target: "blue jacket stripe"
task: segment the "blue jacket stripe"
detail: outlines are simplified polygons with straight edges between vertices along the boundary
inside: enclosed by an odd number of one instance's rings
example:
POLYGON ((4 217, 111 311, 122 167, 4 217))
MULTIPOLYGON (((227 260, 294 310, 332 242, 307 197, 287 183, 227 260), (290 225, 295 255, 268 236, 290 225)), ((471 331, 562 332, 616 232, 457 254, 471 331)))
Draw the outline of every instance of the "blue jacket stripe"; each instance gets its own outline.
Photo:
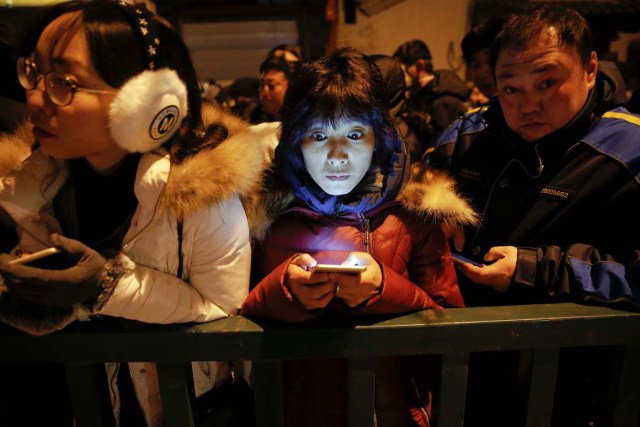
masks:
POLYGON ((614 109, 609 113, 605 113, 594 127, 582 140, 602 153, 616 160, 627 167, 635 177, 638 182, 640 182, 640 124, 640 119, 638 116, 628 112, 625 108, 620 107, 614 109))
POLYGON ((577 258, 568 257, 577 281, 580 285, 581 283, 585 298, 592 298, 602 301, 629 301, 640 306, 640 285, 631 279, 627 280, 625 266, 614 262, 605 262, 589 263, 577 258))
POLYGON ((443 132, 439 138, 436 144, 438 147, 445 144, 457 141, 459 134, 468 134, 482 131, 487 126, 482 114, 486 111, 487 107, 483 107, 474 110, 471 112, 467 113, 458 119, 443 132))

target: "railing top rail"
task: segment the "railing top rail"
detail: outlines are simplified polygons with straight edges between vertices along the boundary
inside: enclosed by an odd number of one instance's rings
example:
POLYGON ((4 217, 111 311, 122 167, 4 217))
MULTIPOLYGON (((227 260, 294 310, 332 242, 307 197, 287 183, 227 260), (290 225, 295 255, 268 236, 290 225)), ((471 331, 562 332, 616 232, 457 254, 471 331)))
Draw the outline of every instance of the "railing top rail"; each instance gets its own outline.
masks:
POLYGON ((145 361, 174 362, 196 360, 321 358, 342 357, 350 358, 407 354, 432 354, 515 349, 627 344, 640 345, 640 313, 618 310, 607 307, 589 306, 568 303, 560 304, 472 308, 422 311, 369 325, 312 328, 289 325, 259 324, 243 317, 237 316, 202 324, 170 325, 153 325, 112 319, 75 324, 60 332, 40 337, 33 337, 0 325, 0 362, 54 362, 79 363, 113 361, 145 361))

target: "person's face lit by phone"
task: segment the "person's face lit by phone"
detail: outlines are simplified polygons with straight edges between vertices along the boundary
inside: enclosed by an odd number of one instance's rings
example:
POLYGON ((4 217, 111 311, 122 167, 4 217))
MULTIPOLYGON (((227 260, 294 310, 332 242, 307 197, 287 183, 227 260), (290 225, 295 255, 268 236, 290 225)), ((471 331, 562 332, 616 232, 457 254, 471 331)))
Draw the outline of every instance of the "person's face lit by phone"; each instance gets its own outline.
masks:
POLYGON ((345 195, 352 191, 367 173, 371 164, 375 143, 373 128, 368 125, 357 120, 349 119, 344 119, 335 123, 334 127, 331 123, 317 122, 312 124, 306 134, 301 146, 305 166, 312 179, 317 183, 322 190, 331 195, 345 195))

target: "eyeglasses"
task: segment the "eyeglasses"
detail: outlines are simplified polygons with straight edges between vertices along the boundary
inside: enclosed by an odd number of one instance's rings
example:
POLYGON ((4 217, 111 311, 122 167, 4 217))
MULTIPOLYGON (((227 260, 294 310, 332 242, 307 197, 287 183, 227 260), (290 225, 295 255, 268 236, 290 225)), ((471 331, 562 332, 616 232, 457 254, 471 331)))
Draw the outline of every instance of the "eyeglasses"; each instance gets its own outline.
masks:
POLYGON ((20 57, 17 61, 17 73, 19 81, 22 87, 27 90, 31 90, 36 89, 41 78, 44 78, 44 90, 49 98, 55 105, 62 106, 69 105, 72 101, 75 93, 81 91, 97 94, 105 94, 116 93, 116 91, 91 89, 82 87, 65 75, 55 71, 51 71, 43 75, 38 71, 35 63, 31 57, 20 57))

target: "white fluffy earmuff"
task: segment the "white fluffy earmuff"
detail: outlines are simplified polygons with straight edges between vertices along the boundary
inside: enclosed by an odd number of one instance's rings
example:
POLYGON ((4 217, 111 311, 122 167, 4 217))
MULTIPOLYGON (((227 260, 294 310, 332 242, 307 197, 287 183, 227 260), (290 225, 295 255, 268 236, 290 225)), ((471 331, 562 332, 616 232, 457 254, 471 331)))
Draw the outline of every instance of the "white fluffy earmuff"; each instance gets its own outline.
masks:
POLYGON ((157 70, 147 70, 130 78, 119 90, 110 107, 109 116, 110 132, 116 143, 129 152, 146 152, 157 148, 170 139, 177 131, 188 112, 187 93, 186 86, 175 70, 165 68, 157 70))

